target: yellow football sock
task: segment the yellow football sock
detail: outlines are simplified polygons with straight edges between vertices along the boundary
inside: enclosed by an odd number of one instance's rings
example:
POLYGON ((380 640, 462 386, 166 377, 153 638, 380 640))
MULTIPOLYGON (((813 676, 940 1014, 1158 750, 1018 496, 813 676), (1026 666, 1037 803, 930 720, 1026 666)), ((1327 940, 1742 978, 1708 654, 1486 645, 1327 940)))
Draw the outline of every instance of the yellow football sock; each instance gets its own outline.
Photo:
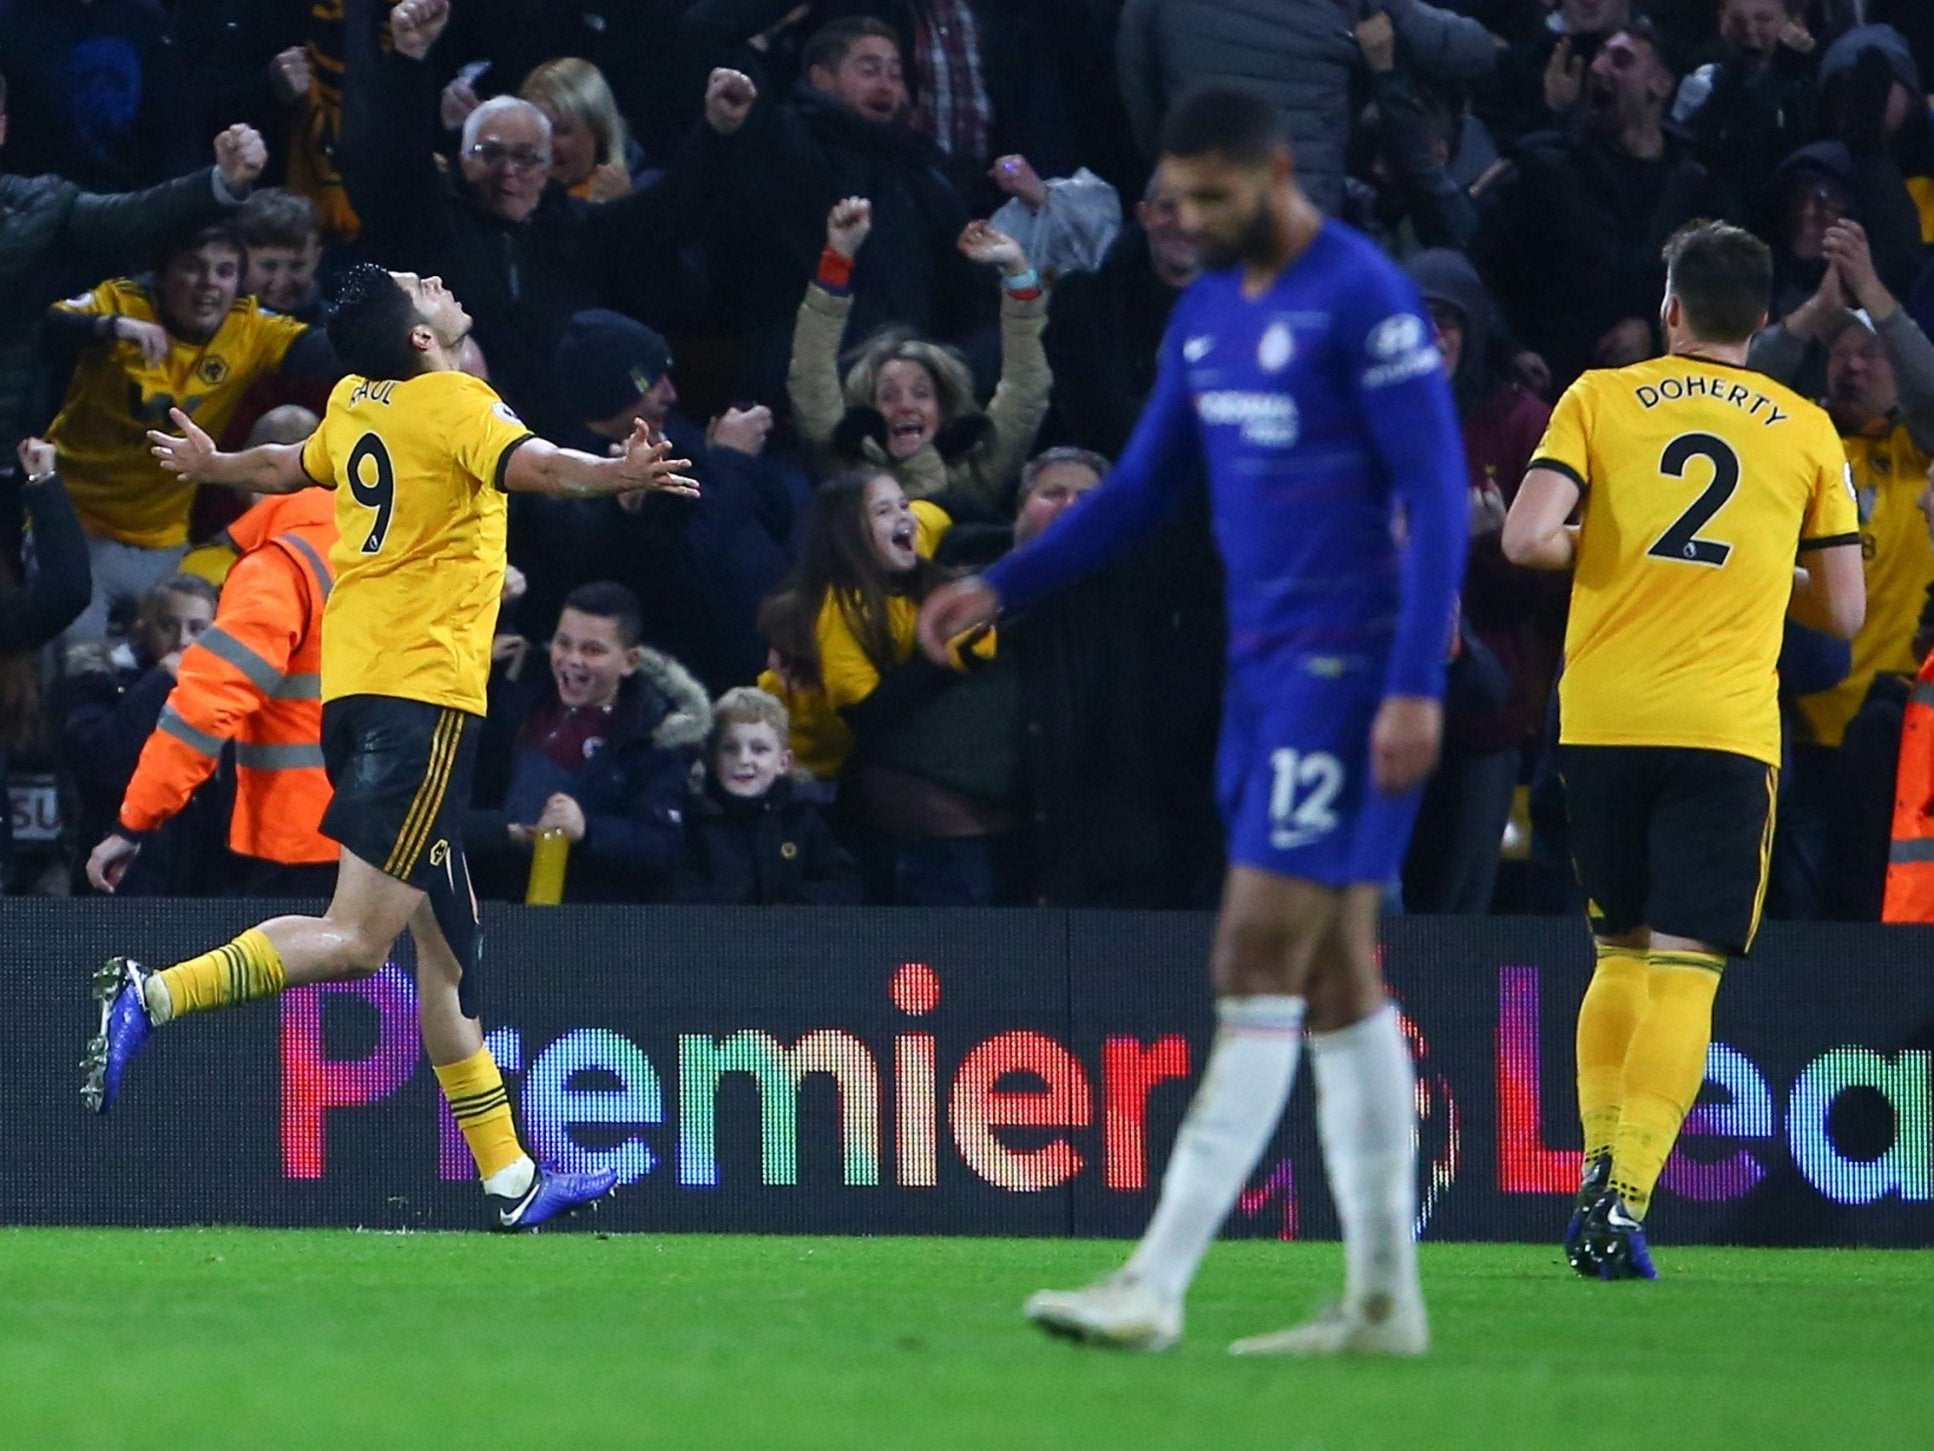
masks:
POLYGON ((1711 1031, 1712 1007, 1726 958, 1698 952, 1655 951, 1649 955, 1650 1005, 1633 1038, 1624 1067, 1621 1116, 1614 1144, 1611 1183, 1635 1217, 1644 1217, 1655 1185, 1702 1084, 1711 1031))
POLYGON ((151 1016, 158 1025, 179 1016, 278 994, 287 986, 282 958, 269 937, 253 927, 223 946, 159 972, 150 979, 145 998, 151 1016))
POLYGON ((516 1131, 503 1081, 488 1047, 483 1047, 471 1056, 452 1064, 433 1067, 454 1119, 475 1159, 481 1179, 487 1179, 525 1157, 516 1131))
POLYGON ((1597 964, 1579 1011, 1576 1033, 1577 1090, 1586 1161, 1610 1154, 1620 1119, 1625 1058, 1634 1033, 1648 1008, 1649 967, 1644 950, 1597 942, 1597 964))

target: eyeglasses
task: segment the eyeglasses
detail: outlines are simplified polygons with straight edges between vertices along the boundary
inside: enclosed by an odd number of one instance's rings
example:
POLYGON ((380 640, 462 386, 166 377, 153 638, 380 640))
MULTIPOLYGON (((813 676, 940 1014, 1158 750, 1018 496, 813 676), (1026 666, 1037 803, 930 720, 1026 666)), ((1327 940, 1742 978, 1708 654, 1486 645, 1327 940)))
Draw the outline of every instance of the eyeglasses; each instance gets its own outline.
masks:
POLYGON ((552 159, 549 153, 525 146, 507 146, 499 142, 488 141, 472 144, 467 154, 487 168, 505 167, 509 170, 526 173, 549 168, 552 159))

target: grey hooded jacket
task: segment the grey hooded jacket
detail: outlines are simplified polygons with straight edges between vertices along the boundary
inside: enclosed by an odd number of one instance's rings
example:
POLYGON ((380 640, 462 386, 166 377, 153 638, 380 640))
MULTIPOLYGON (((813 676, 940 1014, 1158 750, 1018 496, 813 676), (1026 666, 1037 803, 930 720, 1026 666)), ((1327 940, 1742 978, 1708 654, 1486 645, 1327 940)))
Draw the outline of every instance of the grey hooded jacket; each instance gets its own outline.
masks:
POLYGON ((1325 212, 1335 212, 1343 196, 1345 147, 1350 127, 1350 78, 1361 57, 1352 27, 1376 10, 1388 11, 1408 66, 1420 77, 1472 82, 1492 74, 1499 50, 1497 39, 1478 22, 1418 0, 1126 0, 1117 41, 1117 70, 1132 129, 1144 153, 1154 156, 1167 107, 1191 85, 1208 81, 1241 82, 1275 102, 1281 111, 1303 191, 1325 212))

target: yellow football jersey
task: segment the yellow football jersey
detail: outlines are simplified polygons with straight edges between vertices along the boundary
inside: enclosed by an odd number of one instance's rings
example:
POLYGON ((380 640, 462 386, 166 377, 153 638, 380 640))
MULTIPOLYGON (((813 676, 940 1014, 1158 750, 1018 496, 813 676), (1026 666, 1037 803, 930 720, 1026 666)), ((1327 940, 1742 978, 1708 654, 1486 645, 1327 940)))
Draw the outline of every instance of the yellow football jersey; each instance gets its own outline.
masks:
POLYGON ((1781 758, 1776 669, 1798 550, 1857 542, 1858 521, 1840 440, 1824 411, 1764 375, 1699 358, 1675 356, 1585 374, 1561 397, 1531 464, 1570 474, 1585 491, 1560 696, 1562 741, 1573 744, 1693 747, 1729 751, 1777 766, 1781 758))
POLYGON ((302 467, 315 480, 337 489, 336 519, 342 536, 330 557, 336 580, 324 616, 322 699, 374 693, 484 714, 491 645, 505 575, 507 511, 502 479, 512 451, 533 436, 487 384, 467 374, 444 370, 401 381, 368 381, 351 375, 335 385, 322 423, 302 448, 302 467))
POLYGON ((1852 664, 1848 677, 1829 690, 1799 698, 1798 707, 1809 741, 1836 748, 1879 671, 1915 675, 1921 664, 1911 648, 1929 583, 1934 580, 1934 546, 1916 501, 1926 483, 1930 457, 1916 445, 1905 425, 1897 425, 1879 436, 1849 436, 1842 440, 1857 500, 1867 605, 1865 621, 1852 642, 1852 664))
MULTIPOLYGON (((143 548, 171 547, 185 543, 196 486, 167 473, 152 456, 146 434, 152 427, 173 431, 168 410, 179 406, 213 437, 220 437, 252 383, 276 369, 307 324, 262 309, 253 297, 237 299, 214 336, 204 345, 176 338, 161 363, 148 364, 135 344, 126 341, 85 349, 76 367, 61 410, 47 434, 57 449, 64 482, 88 531, 143 548)), ((149 287, 131 279, 111 279, 84 295, 56 304, 63 311, 94 315, 117 314, 156 324, 160 319, 149 287)))

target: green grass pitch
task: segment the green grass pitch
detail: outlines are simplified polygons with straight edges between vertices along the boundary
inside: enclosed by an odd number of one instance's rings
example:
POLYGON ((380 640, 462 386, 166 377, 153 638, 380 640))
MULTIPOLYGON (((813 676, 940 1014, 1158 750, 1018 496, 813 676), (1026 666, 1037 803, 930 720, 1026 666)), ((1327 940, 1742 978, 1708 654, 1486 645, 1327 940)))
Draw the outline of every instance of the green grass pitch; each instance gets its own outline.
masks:
POLYGON ((1421 1363, 1237 1361, 1223 1353, 1228 1340, 1301 1319, 1339 1279, 1336 1245, 1219 1244, 1196 1285, 1184 1344, 1159 1357, 1097 1351, 1046 1339, 1021 1321, 1017 1307, 1033 1288, 1081 1283, 1118 1262, 1123 1244, 1040 1240, 601 1236, 582 1231, 525 1237, 229 1230, 122 1231, 0 1229, 0 1445, 15 1447, 781 1447, 1356 1448, 1860 1448, 1934 1446, 1932 1254, 1895 1252, 1663 1249, 1661 1282, 1605 1286, 1574 1280, 1547 1246, 1426 1245, 1422 1255, 1438 1345, 1421 1363))

